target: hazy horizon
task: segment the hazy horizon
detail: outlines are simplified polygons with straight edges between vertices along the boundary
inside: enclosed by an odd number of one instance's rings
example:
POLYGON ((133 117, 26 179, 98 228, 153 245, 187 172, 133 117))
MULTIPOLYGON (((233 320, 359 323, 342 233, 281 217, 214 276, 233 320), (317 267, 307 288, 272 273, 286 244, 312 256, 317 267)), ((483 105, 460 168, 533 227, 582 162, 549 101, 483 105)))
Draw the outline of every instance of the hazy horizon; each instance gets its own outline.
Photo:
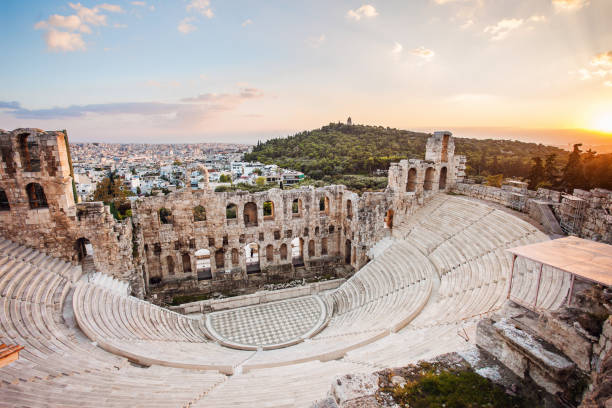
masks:
POLYGON ((506 138, 563 146, 578 142, 588 145, 612 145, 612 2, 607 0, 518 0, 514 2, 491 2, 484 0, 351 1, 288 3, 277 0, 258 5, 244 0, 225 2, 217 0, 120 0, 107 3, 92 1, 34 0, 29 2, 6 0, 0 4, 0 30, 6 39, 1 48, 5 62, 0 68, 0 128, 37 127, 47 130, 67 129, 71 140, 80 142, 187 143, 210 142, 250 143, 321 127, 330 122, 345 121, 349 115, 358 123, 412 130, 451 130, 457 137, 506 138))

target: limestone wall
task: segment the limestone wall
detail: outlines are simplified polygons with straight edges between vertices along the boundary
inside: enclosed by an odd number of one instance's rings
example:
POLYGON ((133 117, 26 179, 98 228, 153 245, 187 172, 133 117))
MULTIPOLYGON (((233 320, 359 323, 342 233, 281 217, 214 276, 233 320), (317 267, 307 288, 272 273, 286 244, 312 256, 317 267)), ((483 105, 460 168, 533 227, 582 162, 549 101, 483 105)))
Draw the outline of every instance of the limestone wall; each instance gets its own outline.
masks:
MULTIPOLYGON (((575 189, 572 195, 585 201, 582 220, 578 226, 577 235, 584 238, 612 244, 612 192, 604 189, 595 189, 588 191, 575 189)), ((454 192, 504 205, 510 207, 512 203, 512 193, 521 192, 512 186, 505 185, 500 188, 476 184, 458 183, 453 188, 454 192)), ((535 191, 527 190, 524 212, 529 213, 534 219, 539 220, 539 215, 530 204, 530 200, 541 200, 549 202, 552 210, 558 220, 565 220, 571 210, 571 200, 559 192, 546 189, 539 189, 535 191)))

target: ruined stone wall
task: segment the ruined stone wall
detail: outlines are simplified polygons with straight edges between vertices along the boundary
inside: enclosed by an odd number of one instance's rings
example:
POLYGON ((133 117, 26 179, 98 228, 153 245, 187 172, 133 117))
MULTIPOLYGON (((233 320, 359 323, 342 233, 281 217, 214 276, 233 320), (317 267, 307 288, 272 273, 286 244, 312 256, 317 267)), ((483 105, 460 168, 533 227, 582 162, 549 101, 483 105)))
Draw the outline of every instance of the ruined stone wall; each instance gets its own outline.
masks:
POLYGON ((0 187, 6 195, 6 201, 0 208, 0 235, 53 256, 76 263, 80 260, 77 241, 81 238, 89 240, 93 247, 93 261, 98 269, 126 280, 131 274, 131 226, 129 222, 119 223, 114 220, 109 211, 102 203, 75 204, 74 199, 66 133, 62 132, 47 132, 29 128, 0 133, 0 187))
MULTIPOLYGON (((580 237, 606 243, 612 244, 612 192, 604 189, 595 189, 588 191, 575 189, 573 195, 585 201, 583 216, 576 235, 580 237)), ((505 185, 500 188, 476 184, 458 183, 453 188, 454 192, 481 199, 494 202, 506 206, 511 206, 512 198, 512 193, 519 192, 515 187, 505 185)), ((530 204, 530 200, 540 200, 549 202, 552 210, 558 220, 564 219, 571 208, 568 198, 564 198, 562 193, 546 189, 538 189, 537 191, 527 190, 526 205, 524 211, 539 221, 537 213, 530 204)))
MULTIPOLYGON (((154 284, 199 278, 198 286, 214 285, 220 281, 254 284, 265 281, 270 274, 286 278, 295 277, 298 268, 305 265, 307 274, 324 273, 334 266, 345 263, 346 255, 352 252, 354 245, 345 241, 353 237, 352 231, 357 230, 359 197, 342 186, 330 186, 316 189, 312 187, 290 190, 274 189, 259 193, 233 192, 216 193, 205 190, 184 190, 159 197, 152 197, 136 201, 133 206, 133 221, 140 237, 136 239, 141 247, 146 281, 154 284), (259 266, 246 264, 250 259, 250 246, 253 242, 257 247, 259 266), (197 260, 207 250, 210 272, 197 265, 197 260), (297 239, 300 256, 292 257, 292 242, 297 239), (271 215, 264 216, 264 203, 272 203, 273 211, 271 215), (228 206, 237 208, 235 218, 227 218, 228 206), (196 213, 200 219, 205 212, 205 220, 196 221, 196 213), (165 218, 160 216, 161 211, 171 214, 165 218)), ((351 265, 358 266, 357 260, 351 258, 351 265)))

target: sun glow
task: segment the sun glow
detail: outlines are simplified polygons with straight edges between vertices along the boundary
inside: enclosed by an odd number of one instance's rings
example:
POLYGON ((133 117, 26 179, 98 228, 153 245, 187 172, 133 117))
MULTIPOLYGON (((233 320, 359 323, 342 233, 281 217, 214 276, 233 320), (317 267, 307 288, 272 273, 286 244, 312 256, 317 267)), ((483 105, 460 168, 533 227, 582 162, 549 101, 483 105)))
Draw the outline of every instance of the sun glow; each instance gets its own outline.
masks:
POLYGON ((612 133, 612 112, 608 113, 605 113, 594 119, 591 126, 592 129, 595 130, 608 133, 612 133))

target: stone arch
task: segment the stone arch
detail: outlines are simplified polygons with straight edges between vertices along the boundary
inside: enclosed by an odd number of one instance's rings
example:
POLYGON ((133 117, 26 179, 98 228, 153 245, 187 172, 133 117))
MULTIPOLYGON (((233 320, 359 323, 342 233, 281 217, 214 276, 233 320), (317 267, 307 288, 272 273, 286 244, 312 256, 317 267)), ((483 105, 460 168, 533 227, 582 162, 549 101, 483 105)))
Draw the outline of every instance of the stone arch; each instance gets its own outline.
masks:
POLYGON ((351 200, 347 200, 346 203, 346 216, 348 219, 352 219, 353 217, 353 209, 352 202, 351 200))
POLYGON ((175 273, 175 264, 173 256, 169 255, 166 258, 166 262, 167 270, 169 275, 174 275, 175 273))
POLYGON ((328 197, 323 195, 320 199, 319 204, 319 210, 322 214, 329 215, 330 211, 330 202, 328 197))
POLYGON ((257 206, 254 202, 249 202, 244 205, 243 216, 244 222, 247 227, 256 226, 258 225, 257 206))
POLYGON ((391 209, 390 209, 386 212, 385 223, 385 228, 392 229, 393 227, 394 211, 391 209))
POLYGON ((287 260, 288 251, 287 250, 287 246, 284 242, 280 247, 280 259, 283 260, 287 260))
POLYGON ((192 211, 193 212, 194 222, 206 221, 206 208, 201 205, 197 205, 199 206, 194 207, 192 211))
POLYGON ((171 224, 172 222, 172 211, 167 208, 163 207, 158 210, 159 219, 161 224, 171 224))
POLYGON ((315 257, 315 244, 314 240, 310 240, 308 244, 308 254, 309 258, 311 257, 315 257))
POLYGON ((274 258, 274 250, 273 245, 270 244, 266 246, 266 260, 268 263, 273 262, 274 258))
POLYGON ((211 264, 211 254, 210 250, 206 249, 200 249, 195 252, 196 260, 196 271, 198 280, 208 279, 212 279, 211 264))
POLYGON ((43 188, 40 184, 36 183, 31 183, 26 186, 26 191, 28 198, 29 205, 31 209, 43 208, 47 208, 48 206, 47 200, 43 188))
POLYGON ((327 237, 323 237, 321 241, 321 255, 327 255, 328 253, 328 239, 327 237))
POLYGON ((260 269, 259 249, 259 245, 255 242, 251 242, 244 247, 246 260, 246 266, 247 274, 260 272, 261 268, 260 269))
POLYGON ((225 268, 225 250, 222 248, 216 250, 215 255, 215 261, 216 269, 219 270, 224 270, 225 268))
POLYGON ((18 136, 19 151, 21 163, 23 170, 27 172, 39 172, 41 165, 39 144, 35 139, 30 137, 31 135, 25 133, 18 136))
POLYGON ((293 217, 301 217, 302 213, 302 200, 297 198, 293 200, 292 205, 292 213, 293 217))
POLYGON ((232 203, 228 203, 226 207, 226 219, 229 221, 237 218, 237 208, 236 204, 232 203))
POLYGON ((183 253, 181 257, 182 261, 183 271, 183 273, 191 273, 192 271, 191 258, 189 254, 187 253, 183 253))
POLYGON ((274 220, 275 216, 275 209, 274 202, 269 200, 263 203, 263 216, 265 221, 270 220, 274 220))
POLYGON ((351 259, 352 245, 351 240, 347 239, 345 242, 345 263, 347 264, 351 264, 351 259))
POLYGON ((10 211, 10 205, 7 194, 6 193, 4 189, 0 189, 0 211, 10 211))
POLYGON ((315 228, 315 236, 318 236, 320 233, 320 228, 321 227, 317 226, 315 228))
POLYGON ((232 267, 236 267, 239 266, 240 262, 239 257, 239 252, 237 248, 233 248, 231 252, 231 257, 232 267))
POLYGON ((296 237, 291 241, 291 245, 292 263, 296 266, 300 266, 304 264, 303 252, 304 242, 303 238, 296 237))
POLYGON ((94 252, 93 247, 89 239, 83 237, 76 239, 75 245, 75 249, 78 261, 81 262, 87 257, 93 257, 94 252))
POLYGON ((428 167, 425 174, 424 185, 424 189, 425 191, 429 191, 433 189, 433 184, 434 180, 435 170, 433 167, 428 167))
POLYGON ((417 171, 415 168, 410 168, 408 172, 406 188, 406 192, 414 192, 416 191, 416 187, 417 171))
POLYGON ((439 184, 439 190, 444 190, 446 189, 447 177, 447 167, 442 167, 440 171, 439 184))

